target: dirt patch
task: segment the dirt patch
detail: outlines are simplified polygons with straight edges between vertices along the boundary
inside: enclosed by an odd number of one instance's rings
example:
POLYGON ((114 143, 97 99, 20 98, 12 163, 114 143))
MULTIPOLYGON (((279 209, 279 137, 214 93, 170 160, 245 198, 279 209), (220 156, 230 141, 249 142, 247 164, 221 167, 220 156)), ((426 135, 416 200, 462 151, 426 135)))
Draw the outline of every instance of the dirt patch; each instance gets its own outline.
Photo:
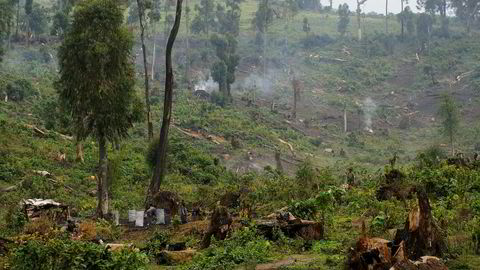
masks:
POLYGON ((311 256, 305 255, 293 255, 293 256, 279 260, 274 262, 262 264, 257 265, 255 269, 257 270, 261 270, 278 269, 289 266, 300 266, 305 265, 315 260, 316 258, 311 256))

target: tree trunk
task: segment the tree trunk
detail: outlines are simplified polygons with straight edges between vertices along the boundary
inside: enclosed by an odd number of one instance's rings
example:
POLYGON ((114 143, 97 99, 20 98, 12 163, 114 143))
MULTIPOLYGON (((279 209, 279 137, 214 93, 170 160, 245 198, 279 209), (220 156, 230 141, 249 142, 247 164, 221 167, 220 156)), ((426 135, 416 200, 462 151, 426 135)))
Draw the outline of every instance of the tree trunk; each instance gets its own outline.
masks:
POLYGON ((232 100, 231 91, 231 84, 227 82, 226 83, 226 95, 227 101, 229 104, 232 100))
POLYGON ((329 1, 330 5, 330 10, 334 9, 333 8, 333 0, 331 0, 329 1))
POLYGON ((405 17, 404 8, 404 0, 401 0, 401 37, 403 41, 404 37, 404 15, 405 17))
POLYGON ((276 150, 275 153, 276 169, 277 171, 282 172, 283 172, 283 168, 281 160, 281 154, 279 150, 276 150))
POLYGON ((151 79, 153 83, 154 79, 155 69, 156 52, 156 36, 154 33, 153 42, 152 58, 151 75, 151 79))
POLYGON ((185 16, 186 14, 186 55, 185 74, 185 78, 187 85, 187 89, 191 90, 190 80, 189 73, 189 68, 190 62, 189 64, 190 58, 190 43, 189 45, 190 39, 189 41, 190 35, 190 31, 189 27, 190 23, 189 16, 190 11, 188 9, 188 0, 185 0, 186 11, 185 16))
POLYGON ((20 0, 17 0, 17 7, 16 20, 16 24, 15 37, 18 41, 18 34, 19 26, 19 22, 20 6, 20 0))
POLYGON ((169 36, 166 49, 166 75, 165 86, 164 103, 163 118, 159 140, 159 142, 156 153, 156 162, 153 176, 149 188, 146 200, 146 204, 147 206, 153 197, 159 190, 164 177, 166 173, 166 157, 168 141, 168 135, 171 118, 172 109, 173 83, 172 54, 172 50, 180 25, 182 6, 182 0, 177 0, 176 12, 174 24, 169 36))
POLYGON ((76 161, 79 162, 84 163, 84 155, 83 144, 81 140, 77 137, 76 146, 76 161))
POLYGON ((454 145, 453 134, 450 134, 450 141, 452 156, 455 156, 455 150, 454 145))
POLYGON ((296 118, 297 108, 298 95, 299 87, 298 82, 295 77, 294 77, 292 81, 293 91, 293 107, 292 118, 294 119, 296 118))
POLYGON ((145 7, 141 1, 143 0, 137 0, 138 11, 139 15, 139 21, 141 33, 141 39, 143 58, 144 69, 145 93, 145 99, 147 119, 148 133, 148 138, 149 140, 153 138, 153 125, 151 121, 150 107, 149 94, 148 68, 147 63, 147 55, 146 48, 144 40, 144 36, 145 28, 143 23, 145 7))
POLYGON ((97 197, 98 201, 97 212, 97 217, 100 218, 104 217, 108 212, 108 204, 109 206, 108 197, 108 182, 107 178, 108 168, 108 161, 107 154, 106 139, 104 135, 100 135, 99 140, 99 172, 97 178, 97 197))
POLYGON ((356 9, 357 15, 357 28, 358 40, 361 41, 362 39, 361 19, 361 5, 365 3, 367 1, 365 0, 357 0, 357 11, 356 9))
POLYGON ((385 4, 386 2, 385 7, 385 31, 387 35, 388 33, 388 0, 385 0, 385 4))
POLYGON ((343 117, 344 119, 344 132, 347 133, 347 115, 346 104, 344 107, 343 117))

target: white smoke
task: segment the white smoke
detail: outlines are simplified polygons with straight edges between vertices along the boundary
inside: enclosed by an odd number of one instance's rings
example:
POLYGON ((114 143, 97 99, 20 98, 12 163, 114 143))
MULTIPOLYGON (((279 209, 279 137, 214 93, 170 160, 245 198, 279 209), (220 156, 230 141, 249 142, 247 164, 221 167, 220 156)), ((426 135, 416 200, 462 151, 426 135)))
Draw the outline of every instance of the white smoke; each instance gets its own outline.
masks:
POLYGON ((213 91, 217 91, 219 88, 218 83, 214 82, 211 76, 209 76, 207 80, 201 80, 197 82, 194 86, 194 90, 196 91, 199 90, 203 90, 211 94, 213 91))
POLYGON ((377 106, 374 102, 370 97, 366 97, 363 102, 362 107, 364 114, 365 130, 369 131, 369 132, 373 133, 372 124, 372 119, 376 110, 377 106))
POLYGON ((278 72, 274 70, 269 70, 264 78, 263 73, 252 73, 242 80, 234 83, 231 88, 233 88, 245 91, 256 91, 256 92, 268 95, 272 94, 274 91, 274 84, 273 82, 277 81, 278 72))

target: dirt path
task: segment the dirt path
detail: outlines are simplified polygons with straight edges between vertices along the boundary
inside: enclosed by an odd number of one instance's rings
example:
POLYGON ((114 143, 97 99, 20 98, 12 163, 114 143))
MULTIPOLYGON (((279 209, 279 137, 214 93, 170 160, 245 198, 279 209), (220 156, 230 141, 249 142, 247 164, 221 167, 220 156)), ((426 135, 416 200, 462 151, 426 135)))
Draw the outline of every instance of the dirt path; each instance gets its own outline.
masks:
POLYGON ((317 258, 307 255, 293 255, 286 258, 270 263, 261 264, 257 265, 255 269, 258 270, 263 270, 278 269, 282 267, 293 266, 295 265, 298 266, 304 265, 311 262, 315 260, 317 258))

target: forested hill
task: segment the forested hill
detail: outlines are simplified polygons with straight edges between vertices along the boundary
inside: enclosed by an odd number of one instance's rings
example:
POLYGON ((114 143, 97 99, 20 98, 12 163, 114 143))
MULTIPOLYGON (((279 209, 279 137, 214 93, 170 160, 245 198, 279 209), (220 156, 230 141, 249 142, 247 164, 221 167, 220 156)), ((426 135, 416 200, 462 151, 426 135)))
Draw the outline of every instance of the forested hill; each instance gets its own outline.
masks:
MULTIPOLYGON (((479 100, 480 82, 480 1, 444 1, 430 0, 419 2, 422 12, 413 13, 409 6, 416 4, 402 1, 405 9, 399 14, 367 14, 359 7, 307 0, 215 0, 184 0, 179 32, 173 47, 173 108, 167 152, 166 174, 160 186, 161 191, 171 191, 191 208, 198 206, 210 212, 223 194, 249 192, 243 199, 260 217, 286 206, 298 215, 325 222, 328 243, 313 243, 314 249, 303 242, 274 243, 270 254, 261 254, 262 262, 277 259, 283 254, 312 254, 322 267, 342 267, 347 248, 361 233, 351 221, 366 220, 370 236, 386 237, 389 229, 402 227, 409 210, 394 199, 377 200, 375 193, 385 182, 384 174, 393 169, 401 171, 405 185, 433 185, 431 197, 437 218, 454 223, 458 214, 462 221, 442 227, 451 236, 465 239, 471 247, 479 244, 470 236, 480 228, 476 215, 478 173, 475 166, 456 170, 446 164, 445 159, 451 155, 472 160, 474 153, 480 150, 479 100), (326 189, 343 195, 329 209, 314 205, 313 199, 326 189), (340 188, 354 172, 355 187, 341 194, 340 188)), ((81 220, 98 214, 98 179, 104 177, 109 210, 143 209, 156 163, 156 155, 164 107, 166 42, 175 20, 176 2, 155 0, 120 1, 116 3, 106 0, 33 0, 20 1, 0 0, 0 99, 0 198, 6 207, 0 207, 0 238, 25 234, 23 221, 15 212, 20 200, 30 198, 53 199, 69 205, 74 216, 81 220), (154 136, 149 138, 149 118, 154 136)), ((475 269, 478 258, 455 242, 452 265, 457 263, 475 269)), ((200 245, 198 235, 191 234, 188 240, 193 248, 200 245)), ((117 242, 131 240, 114 235, 117 242)), ((417 201, 414 197, 402 198, 410 203, 417 201)))

